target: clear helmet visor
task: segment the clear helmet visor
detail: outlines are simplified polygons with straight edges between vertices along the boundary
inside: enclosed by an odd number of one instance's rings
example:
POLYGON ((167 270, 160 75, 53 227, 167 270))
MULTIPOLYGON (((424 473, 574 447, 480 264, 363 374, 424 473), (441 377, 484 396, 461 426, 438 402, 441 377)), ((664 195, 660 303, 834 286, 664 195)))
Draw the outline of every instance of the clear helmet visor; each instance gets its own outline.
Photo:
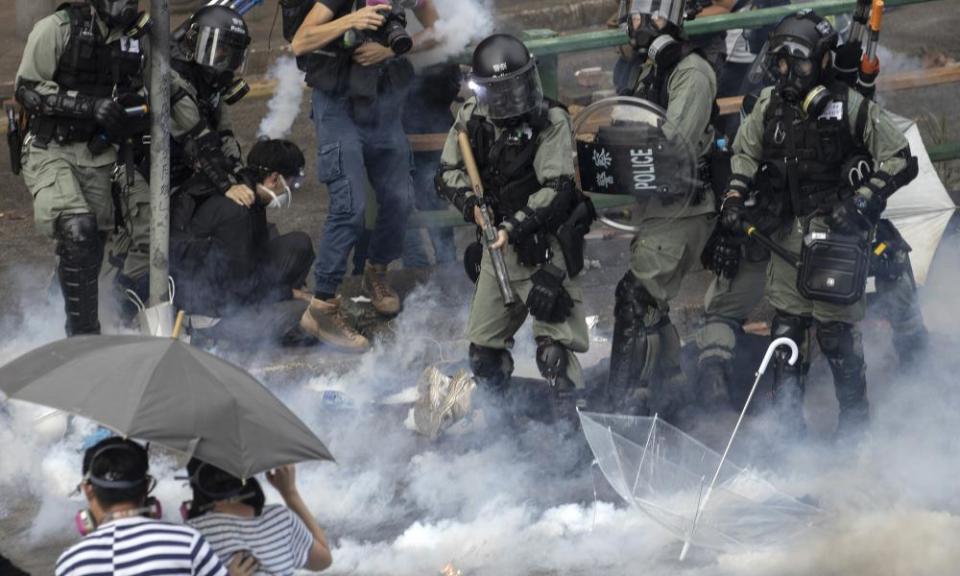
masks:
POLYGON ((809 46, 787 39, 776 39, 773 43, 769 42, 765 43, 748 74, 749 81, 753 83, 762 83, 766 81, 772 81, 792 75, 801 78, 807 78, 815 72, 816 66, 812 58, 813 54, 809 46))
POLYGON ((493 78, 473 77, 468 84, 477 97, 479 103, 487 109, 488 116, 493 120, 503 120, 521 116, 539 107, 543 101, 543 90, 535 62, 531 60, 525 67, 512 74, 503 77, 493 78))
POLYGON ((242 73, 245 65, 249 43, 249 38, 246 34, 225 30, 218 28, 204 26, 198 31, 194 61, 200 65, 215 69, 219 72, 229 72, 242 73))

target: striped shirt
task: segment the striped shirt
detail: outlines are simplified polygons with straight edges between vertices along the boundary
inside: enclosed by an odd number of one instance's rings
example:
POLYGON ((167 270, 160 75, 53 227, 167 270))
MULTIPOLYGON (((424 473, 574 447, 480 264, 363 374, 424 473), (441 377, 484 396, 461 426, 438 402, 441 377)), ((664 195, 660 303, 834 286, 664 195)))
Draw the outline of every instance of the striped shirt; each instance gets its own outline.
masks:
POLYGON ((208 513, 187 521, 206 538, 217 555, 228 562, 234 553, 243 550, 251 552, 261 564, 257 576, 291 576, 296 569, 305 566, 314 540, 307 527, 297 515, 283 505, 269 505, 264 507, 262 514, 256 517, 243 517, 220 513, 208 513))
POLYGON ((107 523, 64 552, 57 561, 55 576, 227 576, 227 571, 205 539, 195 529, 138 516, 120 519, 107 523))

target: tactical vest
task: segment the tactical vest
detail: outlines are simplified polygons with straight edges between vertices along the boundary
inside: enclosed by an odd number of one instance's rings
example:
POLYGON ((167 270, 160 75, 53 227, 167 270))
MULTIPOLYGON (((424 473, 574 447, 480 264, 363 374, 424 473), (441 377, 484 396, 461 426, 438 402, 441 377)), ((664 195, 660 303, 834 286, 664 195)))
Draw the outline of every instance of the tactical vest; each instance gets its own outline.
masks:
MULTIPOLYGON (((62 91, 76 91, 81 94, 98 98, 107 98, 136 92, 143 87, 142 70, 143 55, 138 39, 124 36, 108 44, 99 29, 90 4, 61 4, 57 10, 67 10, 70 23, 70 32, 67 44, 58 62, 53 78, 62 91)), ((86 142, 95 135, 97 128, 93 119, 58 118, 39 118, 34 128, 38 135, 46 134, 60 142, 86 142)))
POLYGON ((467 132, 485 191, 494 211, 494 219, 498 223, 525 207, 529 197, 541 188, 533 165, 538 148, 538 135, 548 124, 547 115, 551 104, 545 103, 540 113, 531 121, 526 121, 521 127, 514 130, 502 130, 500 136, 496 138, 496 127, 488 118, 474 113, 467 123, 467 132))
POLYGON ((853 192, 842 175, 844 164, 854 155, 866 154, 863 145, 851 133, 848 113, 847 88, 839 84, 830 85, 832 100, 817 118, 803 118, 800 110, 788 104, 774 91, 764 115, 761 167, 757 179, 758 188, 778 196, 783 207, 782 217, 805 217, 818 210, 828 210, 853 192))

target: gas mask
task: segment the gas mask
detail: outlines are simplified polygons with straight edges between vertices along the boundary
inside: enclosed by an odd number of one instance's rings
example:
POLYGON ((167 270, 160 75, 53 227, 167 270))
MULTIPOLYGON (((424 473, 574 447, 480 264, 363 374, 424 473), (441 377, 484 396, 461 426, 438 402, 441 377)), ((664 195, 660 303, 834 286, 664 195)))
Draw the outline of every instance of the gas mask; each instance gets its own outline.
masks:
POLYGON ((627 15, 626 30, 629 41, 634 50, 637 55, 645 55, 653 41, 662 34, 662 31, 657 29, 653 23, 653 19, 649 15, 643 14, 637 15, 627 15), (635 21, 639 18, 639 23, 635 21))
POLYGON ((774 79, 777 91, 790 104, 800 104, 804 99, 819 82, 821 74, 821 63, 808 46, 790 40, 782 42, 779 46, 770 48, 769 52, 762 55, 768 75, 774 79))
POLYGON ((135 23, 138 17, 138 4, 137 0, 93 0, 92 4, 98 14, 110 28, 115 28, 126 29, 135 23))

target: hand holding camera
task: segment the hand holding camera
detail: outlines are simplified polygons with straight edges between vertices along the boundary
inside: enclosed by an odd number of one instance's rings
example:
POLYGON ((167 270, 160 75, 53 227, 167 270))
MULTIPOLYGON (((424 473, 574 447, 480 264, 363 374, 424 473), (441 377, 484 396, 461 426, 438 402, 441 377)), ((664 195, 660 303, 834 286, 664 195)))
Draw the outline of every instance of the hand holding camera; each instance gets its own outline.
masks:
POLYGON ((391 10, 390 4, 379 4, 377 5, 368 5, 354 12, 348 16, 351 28, 360 31, 374 31, 379 29, 385 23, 385 18, 382 12, 387 12, 391 10))

